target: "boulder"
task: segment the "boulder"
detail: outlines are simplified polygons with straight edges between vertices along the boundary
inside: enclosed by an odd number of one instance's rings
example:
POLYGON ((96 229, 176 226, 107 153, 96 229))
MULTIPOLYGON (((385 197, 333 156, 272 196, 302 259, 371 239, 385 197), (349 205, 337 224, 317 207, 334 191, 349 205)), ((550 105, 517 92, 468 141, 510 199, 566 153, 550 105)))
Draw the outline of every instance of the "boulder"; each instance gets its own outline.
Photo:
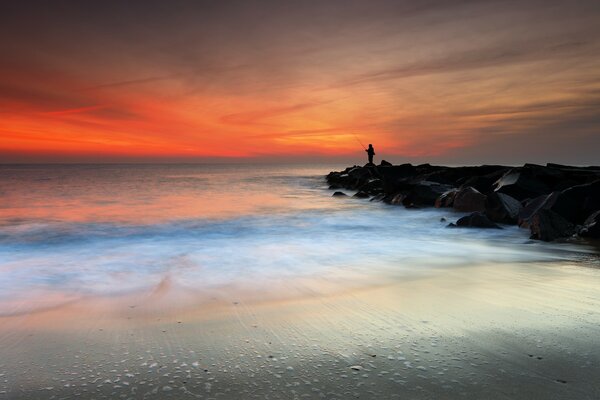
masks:
POLYGON ((519 214, 519 226, 528 226, 531 219, 538 211, 542 209, 551 210, 573 224, 582 224, 590 214, 600 209, 600 180, 586 184, 574 186, 562 191, 556 191, 546 195, 539 196, 529 201, 519 214))
POLYGON ((430 166, 429 169, 433 171, 428 173, 421 179, 455 186, 459 186, 469 179, 483 176, 492 175, 494 179, 489 181, 490 185, 498 179, 509 168, 507 167, 494 165, 484 165, 480 166, 454 167, 442 167, 438 166, 434 167, 430 166))
POLYGON ((589 216, 584 223, 579 232, 579 235, 583 237, 596 238, 596 239, 600 238, 600 209, 589 216))
POLYGON ((503 229, 493 222, 484 214, 480 212, 474 212, 457 220, 456 225, 458 227, 471 227, 484 228, 503 229))
POLYGON ((551 191, 550 187, 539 177, 540 173, 539 169, 527 168, 523 167, 521 168, 514 168, 505 173, 495 184, 495 192, 506 194, 520 201, 529 198, 533 198, 551 191))
POLYGON ((587 184, 577 185, 561 191, 552 207, 553 210, 574 224, 581 224, 595 211, 600 209, 600 180, 595 181, 587 184))
POLYGON ((482 194, 473 187, 468 186, 459 190, 455 194, 453 202, 453 208, 459 211, 468 212, 485 211, 485 203, 487 196, 482 194))
POLYGON ((531 239, 535 239, 545 241, 552 241, 556 239, 572 236, 576 231, 574 225, 555 212, 549 209, 541 209, 532 216, 530 223, 531 239))
POLYGON ((346 194, 340 191, 337 191, 332 194, 332 197, 343 197, 347 196, 346 194))
POLYGON ((371 202, 378 201, 384 201, 385 199, 385 194, 381 193, 376 195, 370 199, 371 202))
POLYGON ((438 198, 444 193, 452 189, 450 186, 428 181, 422 181, 412 185, 412 186, 409 190, 405 192, 405 198, 403 199, 403 203, 406 207, 427 206, 433 206, 438 198))
POLYGON ((366 183, 359 187, 359 191, 365 192, 370 194, 373 195, 379 194, 383 192, 382 183, 381 179, 377 178, 372 178, 366 183))
POLYGON ((391 166, 393 165, 389 162, 385 160, 381 160, 380 165, 378 165, 382 167, 385 166, 391 166))
MULTIPOLYGON (((496 182, 510 169, 506 167, 495 166, 495 168, 490 172, 484 175, 477 175, 469 177, 466 177, 457 181, 462 187, 470 186, 476 189, 483 194, 487 194, 493 191, 495 182, 496 182)), ((490 170, 487 167, 486 170, 490 170)))
POLYGON ((453 206, 454 198, 458 190, 454 189, 443 193, 441 196, 436 199, 434 206, 437 208, 447 207, 451 207, 453 206))
POLYGON ((508 195, 501 193, 494 192, 487 196, 485 203, 485 214, 491 221, 509 224, 513 224, 517 223, 519 214, 522 208, 522 204, 517 200, 508 195))
POLYGON ((402 164, 402 165, 383 167, 379 168, 379 172, 381 176, 383 183, 383 188, 386 193, 390 194, 399 192, 398 184, 403 181, 416 175, 416 168, 410 164, 402 164))
POLYGON ((399 193, 392 196, 389 201, 389 204, 396 205, 402 205, 404 200, 406 196, 402 193, 399 193))
POLYGON ((589 166, 585 167, 575 166, 571 166, 553 163, 548 163, 547 162, 546 167, 551 168, 564 170, 568 170, 589 171, 596 171, 600 172, 600 166, 589 166))
POLYGON ((326 177, 327 182, 332 186, 336 188, 349 187, 352 179, 350 177, 347 173, 348 167, 345 171, 339 172, 333 171, 329 173, 326 177))
POLYGON ((371 168, 363 167, 355 167, 348 172, 350 187, 356 189, 365 184, 372 178, 374 177, 371 168))
POLYGON ((358 191, 357 193, 352 196, 352 197, 357 198, 369 198, 370 196, 369 194, 363 191, 358 191))
POLYGON ((528 201, 523 208, 519 211, 518 216, 518 225, 524 228, 528 228, 533 217, 536 213, 543 209, 551 209, 554 204, 560 193, 561 192, 553 192, 549 194, 542 195, 528 201))

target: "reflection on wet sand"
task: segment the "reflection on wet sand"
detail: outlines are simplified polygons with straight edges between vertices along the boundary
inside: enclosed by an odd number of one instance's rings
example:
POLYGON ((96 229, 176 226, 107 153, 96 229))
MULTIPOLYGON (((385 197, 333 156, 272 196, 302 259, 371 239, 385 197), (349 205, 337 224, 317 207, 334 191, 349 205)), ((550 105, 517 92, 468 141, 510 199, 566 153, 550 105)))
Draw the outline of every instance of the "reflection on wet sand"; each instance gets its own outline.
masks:
POLYGON ((167 277, 152 290, 119 296, 79 299, 54 308, 0 318, 0 391, 5 398, 209 398, 326 398, 330 399, 369 398, 599 398, 600 386, 596 378, 600 372, 600 270, 584 265, 526 263, 483 265, 450 269, 361 288, 330 292, 328 283, 317 280, 289 280, 267 293, 223 287, 211 291, 180 288, 167 277))

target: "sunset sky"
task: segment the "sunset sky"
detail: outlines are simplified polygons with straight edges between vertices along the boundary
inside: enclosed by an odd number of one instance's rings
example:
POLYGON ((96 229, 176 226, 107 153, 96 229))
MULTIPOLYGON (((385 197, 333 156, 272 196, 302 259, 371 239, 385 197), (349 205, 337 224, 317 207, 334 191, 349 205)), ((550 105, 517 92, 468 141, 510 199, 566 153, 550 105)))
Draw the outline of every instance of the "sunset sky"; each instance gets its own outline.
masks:
POLYGON ((28 1, 0 2, 0 162, 213 161, 219 158, 242 160, 320 160, 364 157, 358 141, 374 144, 379 156, 395 162, 403 161, 459 164, 490 163, 556 162, 600 165, 600 1, 560 1, 282 1, 28 1))

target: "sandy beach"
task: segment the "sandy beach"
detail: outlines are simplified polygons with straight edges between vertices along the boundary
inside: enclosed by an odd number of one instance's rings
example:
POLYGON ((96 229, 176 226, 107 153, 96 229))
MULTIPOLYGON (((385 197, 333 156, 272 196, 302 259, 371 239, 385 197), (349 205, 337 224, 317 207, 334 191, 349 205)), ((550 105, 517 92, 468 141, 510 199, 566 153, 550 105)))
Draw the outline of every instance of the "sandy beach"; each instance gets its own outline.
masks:
POLYGON ((165 281, 151 291, 121 297, 77 299, 47 310, 0 318, 0 396, 11 399, 90 398, 194 398, 217 399, 261 398, 393 399, 414 398, 558 399, 565 398, 592 399, 600 397, 600 385, 596 378, 600 372, 600 294, 597 290, 600 279, 596 261, 579 263, 480 265, 411 276, 368 287, 328 294, 329 283, 316 280, 286 281, 265 296, 224 288, 213 293, 187 293, 165 281))

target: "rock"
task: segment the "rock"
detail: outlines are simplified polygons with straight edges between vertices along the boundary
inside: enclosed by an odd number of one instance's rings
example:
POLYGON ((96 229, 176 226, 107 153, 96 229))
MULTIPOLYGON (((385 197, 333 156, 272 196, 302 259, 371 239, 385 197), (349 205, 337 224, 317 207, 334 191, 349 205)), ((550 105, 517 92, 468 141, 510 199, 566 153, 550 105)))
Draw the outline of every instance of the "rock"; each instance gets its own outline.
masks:
POLYGON ((531 234, 530 238, 545 241, 552 241, 556 239, 572 236, 575 232, 575 226, 555 212, 549 209, 541 209, 533 215, 530 221, 530 228, 531 234))
POLYGON ((352 188, 356 189, 365 184, 372 178, 374 177, 372 170, 372 168, 364 167, 356 167, 347 172, 350 179, 350 184, 352 188))
POLYGON ((384 201, 385 199, 385 194, 381 193, 376 195, 370 199, 371 202, 378 201, 384 201))
POLYGON ((575 224, 581 224, 595 211, 600 209, 600 180, 598 180, 587 184, 577 185, 561 191, 551 209, 571 222, 575 224))
POLYGON ((463 167, 455 167, 451 168, 447 167, 439 167, 439 169, 424 176, 423 179, 445 184, 450 184, 454 186, 473 186, 481 192, 484 192, 477 187, 477 186, 469 184, 465 184, 466 181, 480 177, 488 176, 487 181, 488 188, 485 188, 485 191, 490 190, 491 185, 501 177, 509 168, 504 166, 484 165, 483 166, 463 167))
MULTIPOLYGON (((342 171, 331 171, 326 178, 331 190, 343 189, 353 190, 356 198, 369 198, 373 201, 383 201, 390 204, 401 204, 407 207, 453 207, 460 211, 475 213, 458 220, 457 225, 499 228, 495 223, 517 223, 532 230, 532 238, 547 240, 570 235, 577 225, 585 225, 578 230, 582 236, 595 237, 598 224, 596 219, 585 220, 600 209, 600 167, 575 167, 552 164, 544 166, 529 164, 519 167, 488 165, 470 167, 448 167, 426 164, 416 165, 406 164, 394 166, 383 159, 378 167, 372 164, 348 167, 342 171)), ((344 192, 334 192, 333 197, 344 197, 344 192)))
POLYGON ((564 170, 571 170, 588 171, 593 170, 591 171, 596 171, 600 172, 600 166, 592 166, 582 167, 576 166, 578 167, 552 163, 548 163, 547 162, 546 167, 564 170))
POLYGON ((552 192, 552 193, 544 195, 539 196, 527 202, 525 206, 521 209, 518 215, 518 225, 524 228, 528 228, 533 217, 536 213, 543 209, 549 209, 553 206, 556 201, 557 197, 559 196, 559 192, 552 192))
POLYGON ((440 220, 440 222, 446 222, 447 221, 445 217, 441 217, 440 220))
POLYGON ((355 166, 346 168, 344 171, 339 172, 331 171, 326 177, 328 183, 336 188, 357 189, 371 180, 375 178, 380 178, 379 174, 377 171, 377 167, 373 166, 366 167, 355 166))
POLYGON ((520 168, 514 168, 510 170, 495 183, 495 191, 501 193, 505 193, 518 200, 523 200, 529 198, 533 198, 551 192, 551 187, 545 182, 550 179, 542 179, 545 173, 543 167, 524 166, 520 168))
POLYGON ((398 183, 406 179, 414 177, 416 174, 416 168, 410 164, 401 164, 403 165, 391 166, 378 169, 382 178, 383 184, 383 188, 386 193, 395 193, 399 192, 398 187, 398 183))
POLYGON ((451 189, 450 186, 428 181, 422 181, 413 185, 406 193, 403 203, 406 207, 429 206, 433 206, 438 198, 444 193, 451 189))
POLYGON ((435 208, 448 207, 452 207, 457 190, 455 189, 448 191, 443 193, 440 197, 437 198, 434 204, 435 208))
MULTIPOLYGON (((510 169, 506 167, 494 166, 494 169, 490 172, 484 175, 478 175, 458 180, 457 183, 461 183, 461 188, 464 187, 470 186, 474 188, 480 192, 480 193, 487 194, 493 191, 494 184, 510 169)), ((486 168, 486 170, 491 170, 491 165, 490 168, 486 168)))
POLYGON ((488 218, 493 221, 502 223, 513 224, 517 223, 519 214, 522 208, 522 204, 517 200, 508 195, 501 193, 494 192, 487 196, 485 203, 485 213, 488 218))
POLYGON ((468 212, 485 211, 485 203, 487 196, 482 194, 478 191, 472 187, 466 187, 461 189, 455 194, 453 204, 453 208, 459 211, 468 212))
POLYGON ((531 219, 538 211, 544 209, 551 210, 573 224, 582 224, 588 216, 600 208, 600 180, 590 183, 581 185, 577 185, 561 191, 556 191, 546 195, 539 196, 529 201, 519 214, 519 225, 524 227, 528 226, 531 219))
POLYGON ((358 192, 351 197, 355 198, 369 198, 370 196, 369 194, 363 191, 360 191, 358 192))
POLYGON ((600 209, 589 216, 584 223, 582 227, 579 231, 579 235, 583 237, 593 238, 600 239, 600 209))
POLYGON ((344 193, 339 191, 337 191, 332 194, 332 197, 345 197, 348 195, 344 193))
POLYGON ((486 228, 503 229, 493 222, 484 214, 480 212, 474 212, 457 220, 456 226, 461 227, 469 227, 486 228))
POLYGON ((375 195, 383 192, 382 183, 381 179, 377 178, 371 178, 373 179, 369 179, 369 181, 358 188, 360 192, 361 191, 372 195, 375 195))
POLYGON ((389 199, 389 204, 396 205, 402 205, 404 200, 406 196, 404 194, 400 193, 391 197, 390 201, 389 199))

